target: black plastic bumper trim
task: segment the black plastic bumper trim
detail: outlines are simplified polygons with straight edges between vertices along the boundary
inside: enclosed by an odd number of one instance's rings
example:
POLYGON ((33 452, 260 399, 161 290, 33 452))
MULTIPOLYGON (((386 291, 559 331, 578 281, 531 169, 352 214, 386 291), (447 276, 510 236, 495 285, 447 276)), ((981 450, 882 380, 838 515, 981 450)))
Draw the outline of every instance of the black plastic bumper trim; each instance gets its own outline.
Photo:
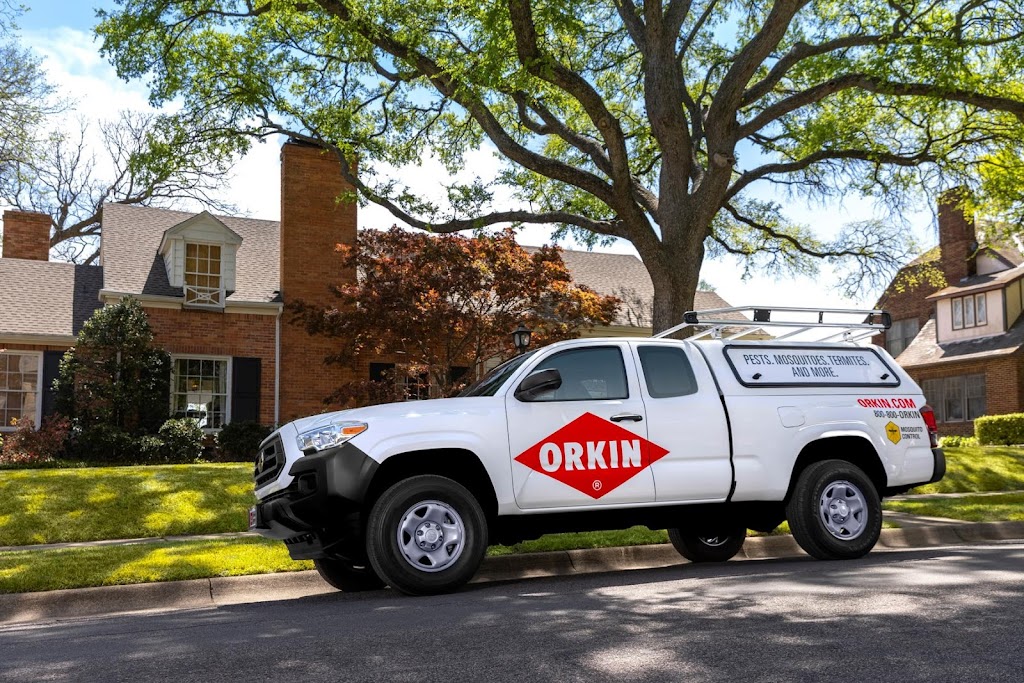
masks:
POLYGON ((932 478, 927 483, 933 483, 937 482, 943 478, 946 472, 946 461, 944 453, 941 448, 931 448, 934 459, 934 466, 932 478))

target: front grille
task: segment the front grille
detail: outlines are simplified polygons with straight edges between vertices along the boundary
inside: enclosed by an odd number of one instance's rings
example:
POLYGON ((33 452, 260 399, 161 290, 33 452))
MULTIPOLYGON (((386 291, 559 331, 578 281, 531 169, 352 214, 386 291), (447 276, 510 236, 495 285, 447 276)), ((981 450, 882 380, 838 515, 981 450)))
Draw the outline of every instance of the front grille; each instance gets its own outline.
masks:
POLYGON ((280 438, 275 436, 273 439, 263 445, 255 461, 254 475, 255 485, 257 489, 277 478, 284 467, 286 458, 284 450, 283 443, 280 438))

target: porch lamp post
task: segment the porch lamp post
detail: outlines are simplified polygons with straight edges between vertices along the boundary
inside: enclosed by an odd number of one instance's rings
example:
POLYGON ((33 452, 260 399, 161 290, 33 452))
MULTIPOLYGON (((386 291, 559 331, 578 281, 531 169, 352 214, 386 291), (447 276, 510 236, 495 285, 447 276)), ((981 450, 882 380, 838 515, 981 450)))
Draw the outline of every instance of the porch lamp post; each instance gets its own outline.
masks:
POLYGON ((531 339, 532 330, 526 328, 522 322, 518 326, 512 333, 512 341, 519 354, 523 354, 529 346, 531 339))

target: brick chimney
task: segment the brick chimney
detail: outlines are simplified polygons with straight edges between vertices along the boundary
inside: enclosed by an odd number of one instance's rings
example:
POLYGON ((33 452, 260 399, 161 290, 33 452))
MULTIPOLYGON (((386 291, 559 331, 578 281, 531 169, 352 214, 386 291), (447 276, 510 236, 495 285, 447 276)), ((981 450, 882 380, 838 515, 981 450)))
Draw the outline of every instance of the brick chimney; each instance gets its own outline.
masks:
POLYGON ((2 258, 9 258, 43 261, 49 261, 51 218, 48 214, 8 210, 3 213, 3 229, 2 258))
MULTIPOLYGON (((340 163, 333 154, 302 142, 288 141, 281 151, 280 288, 285 305, 297 300, 334 305, 335 300, 328 290, 328 285, 340 283, 354 274, 342 272, 335 246, 340 243, 353 244, 356 236, 357 204, 344 198, 354 190, 341 176, 340 163)), ((323 358, 336 352, 341 340, 309 336, 302 327, 292 324, 283 324, 281 338, 281 421, 322 412, 325 408, 323 400, 347 380, 356 379, 348 369, 324 365, 323 358)))
POLYGON ((943 192, 939 199, 938 210, 939 242, 941 253, 941 266, 948 284, 953 285, 966 278, 976 274, 976 254, 978 247, 974 217, 964 205, 969 196, 967 188, 959 187, 943 192))

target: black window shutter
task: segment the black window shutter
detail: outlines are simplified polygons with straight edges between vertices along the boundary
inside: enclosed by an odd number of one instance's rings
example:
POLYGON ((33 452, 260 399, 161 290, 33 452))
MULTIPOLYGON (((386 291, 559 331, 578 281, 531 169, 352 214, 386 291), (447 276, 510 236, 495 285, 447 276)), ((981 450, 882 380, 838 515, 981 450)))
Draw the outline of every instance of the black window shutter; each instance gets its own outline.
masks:
POLYGON ((260 415, 261 358, 250 358, 234 357, 232 363, 231 422, 260 422, 260 415))
POLYGON ((60 362, 64 354, 62 351, 45 351, 43 355, 43 362, 42 385, 43 390, 42 403, 42 417, 44 418, 53 414, 56 412, 56 394, 53 388, 53 384, 59 373, 60 362))

